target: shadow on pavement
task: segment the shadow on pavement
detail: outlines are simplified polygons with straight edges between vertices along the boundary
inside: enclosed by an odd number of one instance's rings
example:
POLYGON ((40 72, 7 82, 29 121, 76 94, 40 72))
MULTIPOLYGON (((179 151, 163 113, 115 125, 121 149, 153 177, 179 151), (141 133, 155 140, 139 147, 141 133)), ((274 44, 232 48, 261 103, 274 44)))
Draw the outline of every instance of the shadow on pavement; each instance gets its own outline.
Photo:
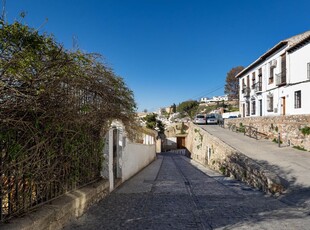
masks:
POLYGON ((310 188, 304 188, 296 186, 278 199, 272 197, 251 189, 244 190, 241 182, 235 181, 226 185, 213 178, 217 173, 212 176, 186 161, 176 154, 169 152, 160 154, 163 158, 163 162, 154 180, 145 182, 143 178, 149 178, 147 168, 121 186, 129 186, 139 178, 140 182, 151 184, 152 188, 149 192, 141 192, 138 188, 129 193, 112 192, 108 197, 92 207, 85 215, 65 228, 66 230, 73 229, 282 229, 309 229, 310 223, 310 217, 308 213, 293 206, 303 204, 309 197, 310 188))
POLYGON ((280 197, 279 200, 291 205, 302 207, 306 207, 310 208, 310 187, 306 187, 297 183, 295 177, 291 176, 290 177, 292 170, 285 170, 277 165, 273 165, 265 161, 260 160, 256 160, 256 162, 268 170, 275 173, 280 176, 283 180, 287 189, 286 190, 280 197))

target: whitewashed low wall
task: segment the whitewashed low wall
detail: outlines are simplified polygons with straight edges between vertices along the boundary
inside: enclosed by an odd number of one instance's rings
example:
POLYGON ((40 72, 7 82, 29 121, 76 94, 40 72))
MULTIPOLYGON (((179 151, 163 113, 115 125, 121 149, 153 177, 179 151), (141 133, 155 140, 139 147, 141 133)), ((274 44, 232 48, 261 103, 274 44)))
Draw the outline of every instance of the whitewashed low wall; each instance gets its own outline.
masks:
POLYGON ((156 155, 155 148, 155 144, 153 145, 146 145, 134 143, 127 143, 123 153, 122 160, 122 178, 123 182, 127 180, 149 164, 155 159, 156 155))
POLYGON ((241 112, 237 111, 235 112, 227 112, 222 114, 222 117, 225 119, 229 117, 230 116, 235 116, 239 117, 240 113, 241 112))

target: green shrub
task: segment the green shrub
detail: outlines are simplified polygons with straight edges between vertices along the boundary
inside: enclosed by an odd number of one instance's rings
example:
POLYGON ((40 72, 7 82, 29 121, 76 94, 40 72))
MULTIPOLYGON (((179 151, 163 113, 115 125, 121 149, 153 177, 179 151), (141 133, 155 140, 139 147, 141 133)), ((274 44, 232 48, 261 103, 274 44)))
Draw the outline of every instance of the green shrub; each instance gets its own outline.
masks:
POLYGON ((219 170, 224 176, 226 173, 226 167, 225 166, 221 166, 219 169, 219 170))
POLYGON ((310 127, 306 126, 300 129, 300 131, 301 131, 304 136, 305 134, 305 136, 310 134, 310 127))
POLYGON ((244 133, 245 131, 245 126, 242 124, 244 123, 240 123, 239 125, 238 132, 240 132, 244 133))
POLYGON ((300 146, 293 146, 293 148, 299 150, 303 151, 307 151, 304 147, 300 146))
MULTIPOLYGON (((277 143, 279 143, 277 138, 274 138, 272 141, 272 142, 277 143)), ((283 143, 280 139, 280 144, 282 144, 283 143)))

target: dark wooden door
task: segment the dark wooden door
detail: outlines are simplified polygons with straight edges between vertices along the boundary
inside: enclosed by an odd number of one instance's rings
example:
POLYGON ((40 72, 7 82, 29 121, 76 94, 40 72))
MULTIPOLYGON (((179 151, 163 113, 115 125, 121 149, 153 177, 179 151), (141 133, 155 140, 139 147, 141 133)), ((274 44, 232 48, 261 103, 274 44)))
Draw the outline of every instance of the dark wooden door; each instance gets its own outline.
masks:
POLYGON ((243 102, 242 109, 243 117, 245 117, 245 104, 243 102))
POLYGON ((185 145, 185 137, 177 137, 177 147, 178 149, 182 149, 186 148, 185 145))
POLYGON ((282 97, 282 115, 285 115, 286 113, 286 98, 284 97, 282 97))

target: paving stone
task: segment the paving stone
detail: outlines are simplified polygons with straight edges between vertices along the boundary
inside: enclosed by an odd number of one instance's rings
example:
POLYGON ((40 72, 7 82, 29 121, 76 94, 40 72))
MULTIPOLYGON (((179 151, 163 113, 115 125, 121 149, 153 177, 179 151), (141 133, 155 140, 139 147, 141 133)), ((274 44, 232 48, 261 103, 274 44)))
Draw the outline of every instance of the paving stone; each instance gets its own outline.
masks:
POLYGON ((64 228, 65 230, 76 229, 188 229, 309 229, 310 223, 310 216, 304 210, 271 197, 252 189, 240 182, 230 179, 224 178, 220 175, 208 169, 204 170, 183 157, 169 153, 161 155, 158 160, 142 171, 103 200, 89 209, 86 214, 64 228))

